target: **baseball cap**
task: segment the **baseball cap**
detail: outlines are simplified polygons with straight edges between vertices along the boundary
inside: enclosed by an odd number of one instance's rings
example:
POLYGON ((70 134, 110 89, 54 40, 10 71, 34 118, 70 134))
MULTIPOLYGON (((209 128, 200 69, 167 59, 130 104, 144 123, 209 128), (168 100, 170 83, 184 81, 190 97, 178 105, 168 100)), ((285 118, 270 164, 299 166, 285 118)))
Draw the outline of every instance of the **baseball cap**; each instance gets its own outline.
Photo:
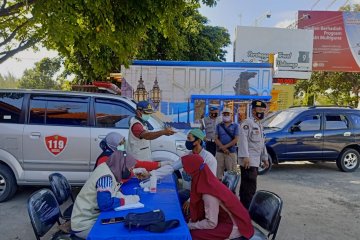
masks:
POLYGON ((148 101, 140 101, 141 102, 138 102, 136 107, 138 108, 136 109, 142 111, 147 114, 151 114, 153 113, 153 109, 151 105, 148 101))
POLYGON ((252 108, 260 107, 261 108, 265 108, 267 107, 265 102, 258 100, 254 100, 253 102, 252 100, 251 106, 252 104, 252 108))
POLYGON ((198 128, 197 128, 190 130, 190 131, 189 133, 198 138, 201 140, 204 140, 205 136, 204 132, 200 129, 198 128))
POLYGON ((232 110, 230 108, 226 107, 225 107, 222 112, 225 113, 232 113, 232 110))

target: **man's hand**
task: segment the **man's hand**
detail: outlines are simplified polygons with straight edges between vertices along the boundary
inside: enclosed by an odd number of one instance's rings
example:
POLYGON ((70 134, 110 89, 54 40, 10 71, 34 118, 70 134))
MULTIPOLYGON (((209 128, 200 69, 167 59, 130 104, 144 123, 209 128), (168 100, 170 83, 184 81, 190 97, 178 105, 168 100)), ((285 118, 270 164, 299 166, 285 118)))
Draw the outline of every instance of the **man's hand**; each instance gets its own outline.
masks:
POLYGON ((188 214, 190 205, 190 202, 189 201, 185 201, 185 203, 183 205, 183 212, 186 214, 188 214))
POLYGON ((165 128, 163 131, 163 135, 169 136, 175 134, 173 133, 177 133, 171 128, 165 128))
POLYGON ((249 169, 250 167, 250 159, 248 157, 244 157, 243 160, 243 165, 245 169, 249 169))
POLYGON ((143 180, 148 178, 150 177, 150 173, 144 169, 141 168, 139 171, 136 171, 136 169, 133 170, 134 174, 139 180, 143 180))
POLYGON ((263 167, 266 169, 269 168, 269 161, 267 160, 263 160, 262 163, 263 163, 263 167))

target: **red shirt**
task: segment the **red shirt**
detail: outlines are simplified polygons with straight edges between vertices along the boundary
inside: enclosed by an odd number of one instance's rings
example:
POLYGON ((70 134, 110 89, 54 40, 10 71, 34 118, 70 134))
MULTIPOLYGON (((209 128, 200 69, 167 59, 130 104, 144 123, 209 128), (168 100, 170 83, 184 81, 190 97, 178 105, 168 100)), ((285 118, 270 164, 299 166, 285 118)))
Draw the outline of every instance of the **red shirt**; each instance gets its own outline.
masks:
POLYGON ((140 139, 141 139, 141 135, 144 131, 145 133, 145 130, 142 124, 141 124, 137 122, 137 123, 134 124, 131 128, 131 130, 134 136, 140 139))

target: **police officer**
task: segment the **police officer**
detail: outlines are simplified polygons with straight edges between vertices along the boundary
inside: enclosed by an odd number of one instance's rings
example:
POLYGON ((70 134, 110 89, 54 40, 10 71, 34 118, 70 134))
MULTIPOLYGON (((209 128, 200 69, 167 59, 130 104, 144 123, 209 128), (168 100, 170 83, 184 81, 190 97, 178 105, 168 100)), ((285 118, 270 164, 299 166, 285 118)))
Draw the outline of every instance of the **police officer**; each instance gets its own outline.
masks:
POLYGON ((240 194, 240 200, 244 206, 248 209, 254 194, 255 194, 257 185, 257 171, 261 160, 263 163, 265 168, 269 167, 268 156, 265 145, 263 129, 260 120, 264 118, 266 108, 266 104, 261 101, 257 100, 252 102, 252 114, 253 118, 249 118, 244 120, 241 124, 239 132, 238 152, 238 156, 240 165, 241 173, 241 182, 239 196, 240 194))
POLYGON ((205 130, 206 138, 205 136, 206 150, 209 152, 214 156, 216 155, 216 148, 215 137, 216 125, 220 123, 221 123, 221 118, 219 115, 219 110, 217 106, 213 105, 209 107, 210 113, 208 117, 203 118, 201 122, 202 123, 201 130, 205 130))
POLYGON ((150 160, 151 158, 150 140, 153 140, 164 135, 169 136, 175 133, 171 128, 166 128, 162 130, 154 132, 149 132, 146 123, 150 117, 153 112, 153 109, 151 105, 148 101, 141 101, 137 103, 136 116, 131 118, 129 124, 130 126, 129 130, 128 139, 127 152, 132 155, 135 159, 144 160, 150 160))

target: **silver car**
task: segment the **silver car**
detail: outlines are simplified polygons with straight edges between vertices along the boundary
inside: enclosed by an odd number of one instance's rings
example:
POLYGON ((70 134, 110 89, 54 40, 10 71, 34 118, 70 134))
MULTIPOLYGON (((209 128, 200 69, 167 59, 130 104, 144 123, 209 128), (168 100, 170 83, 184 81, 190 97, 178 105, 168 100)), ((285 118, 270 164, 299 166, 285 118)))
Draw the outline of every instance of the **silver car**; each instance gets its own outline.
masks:
MULTIPOLYGON (((60 172, 74 185, 82 185, 88 178, 101 151, 99 143, 110 131, 117 131, 127 137, 129 126, 129 119, 135 115, 135 102, 131 99, 115 95, 92 93, 51 91, 29 90, 0 90, 0 203, 14 196, 18 185, 48 185, 48 175, 54 172, 60 172)), ((171 136, 163 136, 151 142, 152 158, 156 160, 176 160, 186 152, 185 145, 186 137, 184 133, 179 132, 171 136)), ((158 118, 154 117, 148 121, 149 130, 159 130, 165 126, 158 118)))

